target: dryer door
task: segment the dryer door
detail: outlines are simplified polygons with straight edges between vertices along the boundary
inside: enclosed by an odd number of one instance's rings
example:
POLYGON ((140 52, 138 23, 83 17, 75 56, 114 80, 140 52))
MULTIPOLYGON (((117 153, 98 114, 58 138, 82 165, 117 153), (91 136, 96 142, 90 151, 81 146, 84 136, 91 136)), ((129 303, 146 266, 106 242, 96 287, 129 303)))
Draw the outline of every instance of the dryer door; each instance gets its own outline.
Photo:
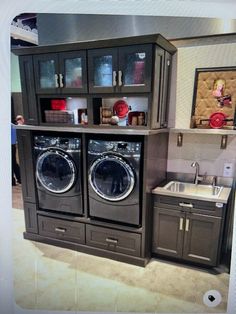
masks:
POLYGON ((125 160, 120 157, 113 155, 105 155, 102 157, 97 159, 92 165, 89 171, 89 182, 94 191, 102 198, 106 200, 113 201, 119 201, 124 199, 129 196, 133 189, 135 185, 135 174, 133 170, 130 166, 125 160))
POLYGON ((75 182, 76 178, 76 167, 73 161, 68 155, 61 151, 54 149, 50 149, 42 153, 37 160, 36 167, 36 176, 39 181, 44 188, 49 191, 55 193, 64 193, 70 190, 75 182))

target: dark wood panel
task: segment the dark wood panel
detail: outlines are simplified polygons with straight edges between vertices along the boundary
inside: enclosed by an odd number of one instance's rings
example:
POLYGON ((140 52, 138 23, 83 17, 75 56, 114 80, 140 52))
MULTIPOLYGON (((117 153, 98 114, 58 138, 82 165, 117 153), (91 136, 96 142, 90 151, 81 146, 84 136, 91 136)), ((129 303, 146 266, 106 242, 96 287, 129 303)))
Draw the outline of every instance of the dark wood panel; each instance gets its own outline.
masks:
POLYGON ((17 129, 17 136, 18 146, 19 158, 21 177, 22 187, 23 201, 25 202, 36 203, 36 196, 35 179, 33 161, 32 142, 31 135, 31 131, 29 130, 23 130, 17 129))
POLYGON ((37 212, 37 205, 32 203, 28 203, 24 202, 24 211, 25 223, 25 227, 27 232, 38 233, 38 229, 37 212))
POLYGON ((21 56, 19 59, 20 72, 21 84, 22 92, 23 110, 24 111, 19 114, 23 114, 25 121, 26 124, 35 125, 39 124, 38 117, 36 98, 35 89, 35 85, 33 63, 33 57, 31 56, 21 56))

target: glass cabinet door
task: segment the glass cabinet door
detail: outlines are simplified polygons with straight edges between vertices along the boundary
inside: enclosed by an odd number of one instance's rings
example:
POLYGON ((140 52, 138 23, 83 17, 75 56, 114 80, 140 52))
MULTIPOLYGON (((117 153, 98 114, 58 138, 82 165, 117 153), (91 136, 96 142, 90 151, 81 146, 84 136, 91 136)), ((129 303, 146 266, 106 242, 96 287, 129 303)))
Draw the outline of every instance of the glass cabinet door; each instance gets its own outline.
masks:
POLYGON ((152 45, 137 45, 135 46, 123 47, 119 49, 119 64, 118 83, 121 91, 129 92, 127 91, 149 92, 151 89, 151 71, 152 61, 151 63, 152 57, 152 45))
POLYGON ((89 92, 114 92, 116 88, 116 78, 117 72, 116 73, 117 64, 117 53, 116 49, 98 49, 90 50, 88 55, 89 79, 89 92))
POLYGON ((57 54, 41 54, 43 55, 38 55, 34 56, 34 68, 35 74, 36 92, 39 93, 58 93, 59 89, 58 63, 57 54))
POLYGON ((75 51, 77 52, 61 53, 59 54, 60 66, 59 81, 60 87, 63 93, 69 92, 70 93, 76 93, 87 92, 87 80, 86 57, 86 51, 75 51))

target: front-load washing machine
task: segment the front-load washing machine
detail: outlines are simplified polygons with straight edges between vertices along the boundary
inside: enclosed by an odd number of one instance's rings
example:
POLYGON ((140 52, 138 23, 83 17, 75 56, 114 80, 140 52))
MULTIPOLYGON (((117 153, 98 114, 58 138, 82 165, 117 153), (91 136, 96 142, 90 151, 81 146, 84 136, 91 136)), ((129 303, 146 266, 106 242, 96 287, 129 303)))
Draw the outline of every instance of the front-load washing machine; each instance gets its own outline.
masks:
POLYGON ((88 186, 89 214, 91 218, 95 218, 108 220, 120 223, 135 225, 140 225, 141 221, 141 196, 142 182, 141 178, 142 166, 142 143, 129 141, 113 141, 90 139, 88 143, 88 186))
POLYGON ((83 214, 82 180, 81 153, 81 139, 75 136, 59 135, 45 135, 34 135, 34 153, 36 176, 36 184, 38 197, 39 209, 56 211, 66 213, 79 214, 83 214))

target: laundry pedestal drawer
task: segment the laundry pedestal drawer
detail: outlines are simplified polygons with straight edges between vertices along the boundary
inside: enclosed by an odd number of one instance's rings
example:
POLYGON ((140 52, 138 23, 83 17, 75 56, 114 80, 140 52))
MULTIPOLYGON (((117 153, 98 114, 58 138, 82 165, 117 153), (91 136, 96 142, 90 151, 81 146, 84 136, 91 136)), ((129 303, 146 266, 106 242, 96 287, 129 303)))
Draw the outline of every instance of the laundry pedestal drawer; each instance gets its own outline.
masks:
POLYGON ((58 219, 39 215, 38 218, 39 234, 43 236, 55 238, 66 241, 74 242, 79 243, 85 243, 85 226, 83 223, 79 223, 77 222, 58 219))
POLYGON ((90 225, 86 225, 86 244, 91 246, 100 248, 124 254, 136 256, 140 256, 141 246, 141 235, 136 233, 131 233, 123 231, 106 228, 95 226, 90 225))

